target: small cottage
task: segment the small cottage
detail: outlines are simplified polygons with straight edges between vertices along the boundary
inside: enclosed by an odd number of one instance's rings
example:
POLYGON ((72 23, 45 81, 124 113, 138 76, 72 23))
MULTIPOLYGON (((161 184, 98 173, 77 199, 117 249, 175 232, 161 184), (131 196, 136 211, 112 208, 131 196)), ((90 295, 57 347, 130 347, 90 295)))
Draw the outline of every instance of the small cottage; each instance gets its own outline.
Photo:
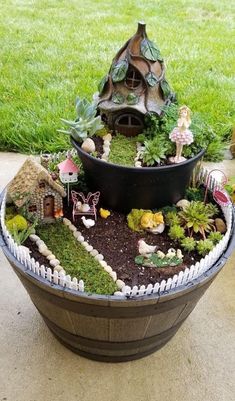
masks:
POLYGON ((67 183, 73 183, 77 182, 78 178, 79 169, 75 163, 69 158, 67 158, 67 159, 58 164, 59 173, 59 177, 62 183, 66 184, 67 183))
POLYGON ((63 216, 63 202, 62 197, 66 197, 66 193, 63 187, 54 181, 51 177, 48 171, 31 157, 24 162, 24 163, 14 178, 10 183, 8 187, 8 194, 16 206, 17 208, 26 207, 29 213, 33 213, 39 220, 50 221, 55 218, 63 216))
POLYGON ((161 116, 163 107, 171 102, 175 98, 165 78, 165 67, 163 59, 157 46, 148 38, 145 27, 145 23, 139 22, 137 31, 135 35, 127 41, 114 58, 108 74, 102 80, 99 87, 98 107, 102 120, 108 125, 110 129, 128 136, 135 136, 142 132, 144 128, 144 116, 148 113, 153 113, 159 117, 161 116))

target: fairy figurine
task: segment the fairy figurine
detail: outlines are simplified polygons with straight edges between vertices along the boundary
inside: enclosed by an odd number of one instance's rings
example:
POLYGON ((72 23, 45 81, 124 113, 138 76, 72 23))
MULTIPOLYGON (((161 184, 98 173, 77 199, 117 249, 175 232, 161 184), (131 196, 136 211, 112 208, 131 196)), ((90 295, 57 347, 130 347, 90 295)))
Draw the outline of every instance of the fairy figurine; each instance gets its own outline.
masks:
POLYGON ((182 155, 182 150, 184 145, 190 145, 193 141, 193 135, 191 131, 189 129, 190 123, 191 125, 190 113, 190 109, 186 106, 182 106, 179 110, 179 118, 177 122, 177 125, 170 134, 169 137, 171 141, 176 143, 176 156, 170 158, 171 163, 178 163, 182 162, 186 160, 182 155))

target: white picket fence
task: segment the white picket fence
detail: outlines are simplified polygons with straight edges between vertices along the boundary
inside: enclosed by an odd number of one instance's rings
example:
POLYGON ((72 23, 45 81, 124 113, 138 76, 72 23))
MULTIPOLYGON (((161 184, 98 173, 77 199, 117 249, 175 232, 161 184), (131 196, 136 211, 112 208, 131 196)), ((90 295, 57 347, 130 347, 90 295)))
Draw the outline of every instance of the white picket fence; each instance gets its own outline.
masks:
MULTIPOLYGON (((193 280, 197 278, 210 269, 222 254, 227 247, 231 234, 233 215, 232 211, 233 209, 231 202, 229 205, 222 208, 227 227, 227 231, 223 238, 213 249, 210 253, 194 265, 180 272, 167 280, 163 280, 159 283, 154 284, 150 284, 147 286, 135 286, 132 288, 128 286, 124 286, 121 293, 123 297, 133 297, 154 294, 161 294, 165 292, 189 283, 193 280)), ((53 274, 51 269, 39 264, 34 258, 31 258, 28 252, 16 244, 7 229, 5 223, 6 193, 5 193, 1 208, 0 217, 2 232, 6 243, 10 251, 16 258, 22 264, 29 270, 38 276, 40 276, 49 282, 66 288, 84 292, 85 290, 85 286, 83 280, 79 280, 76 278, 71 279, 71 276, 56 272, 56 270, 53 274)), ((214 178, 210 177, 209 182, 209 189, 212 190, 219 185, 214 178)), ((200 175, 201 181, 205 183, 208 175, 208 171, 202 168, 200 175)))

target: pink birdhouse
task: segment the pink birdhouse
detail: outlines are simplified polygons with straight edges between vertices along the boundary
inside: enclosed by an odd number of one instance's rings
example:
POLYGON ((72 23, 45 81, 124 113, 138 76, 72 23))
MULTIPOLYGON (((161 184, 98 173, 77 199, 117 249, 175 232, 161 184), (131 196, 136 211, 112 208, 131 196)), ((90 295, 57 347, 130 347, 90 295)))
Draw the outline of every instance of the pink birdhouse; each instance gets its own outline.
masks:
POLYGON ((79 170, 78 166, 69 158, 67 158, 67 159, 58 164, 59 171, 59 175, 61 182, 65 184, 68 183, 72 183, 77 182, 79 170))

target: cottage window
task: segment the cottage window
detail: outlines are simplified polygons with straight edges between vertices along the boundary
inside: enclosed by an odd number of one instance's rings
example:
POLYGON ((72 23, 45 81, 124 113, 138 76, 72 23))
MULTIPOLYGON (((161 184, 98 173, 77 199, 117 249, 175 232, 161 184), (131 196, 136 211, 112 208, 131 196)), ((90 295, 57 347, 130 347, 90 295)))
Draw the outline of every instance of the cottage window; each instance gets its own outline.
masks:
POLYGON ((131 114, 127 114, 122 116, 117 120, 117 124, 124 126, 128 126, 137 127, 142 126, 142 122, 140 118, 131 114))
POLYGON ((37 210, 37 206, 35 205, 31 205, 28 207, 28 211, 31 212, 36 212, 37 210))
POLYGON ((126 86, 131 89, 135 89, 136 88, 141 84, 142 78, 139 72, 136 70, 130 67, 127 73, 126 80, 126 86))
POLYGON ((39 185, 39 187, 40 189, 45 188, 45 183, 44 182, 40 182, 39 185))
POLYGON ((116 119, 114 124, 115 130, 116 131, 120 133, 128 136, 132 136, 137 135, 143 131, 143 118, 133 113, 124 113, 126 114, 119 115, 116 119))

